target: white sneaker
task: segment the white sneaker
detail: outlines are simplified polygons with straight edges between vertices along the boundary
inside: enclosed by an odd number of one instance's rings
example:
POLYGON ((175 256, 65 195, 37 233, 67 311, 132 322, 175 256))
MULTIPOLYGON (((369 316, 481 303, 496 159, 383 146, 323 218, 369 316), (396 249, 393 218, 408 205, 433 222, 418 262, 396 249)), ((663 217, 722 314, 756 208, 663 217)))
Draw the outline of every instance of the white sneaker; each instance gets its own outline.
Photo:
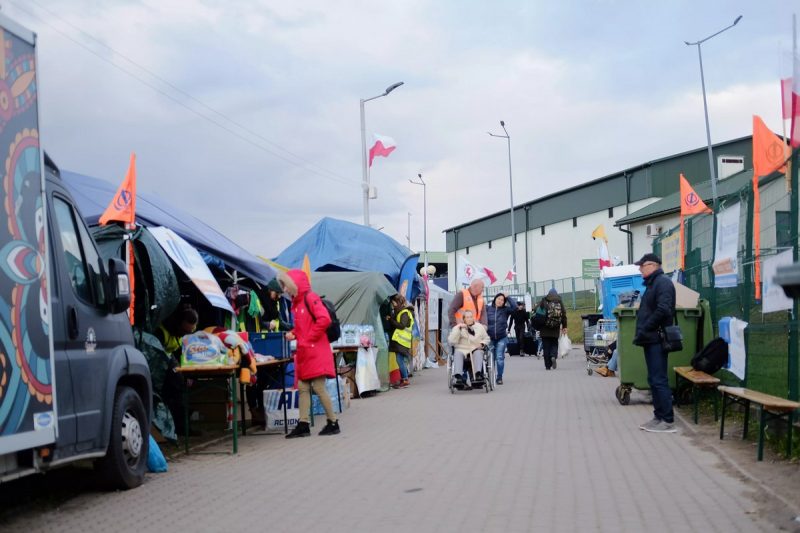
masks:
POLYGON ((644 423, 639 426, 639 429, 646 430, 653 427, 657 426, 661 421, 660 419, 654 417, 654 418, 644 423))
POLYGON ((645 431, 659 433, 674 433, 677 431, 673 423, 669 423, 665 421, 661 420, 656 425, 644 428, 645 431))

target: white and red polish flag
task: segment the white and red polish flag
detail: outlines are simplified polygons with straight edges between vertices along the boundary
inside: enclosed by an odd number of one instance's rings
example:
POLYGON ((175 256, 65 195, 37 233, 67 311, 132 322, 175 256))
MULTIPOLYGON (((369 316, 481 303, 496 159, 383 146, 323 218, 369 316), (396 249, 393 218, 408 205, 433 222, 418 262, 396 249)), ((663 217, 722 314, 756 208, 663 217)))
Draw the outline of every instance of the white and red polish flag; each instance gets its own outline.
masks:
POLYGON ((507 273, 504 279, 508 281, 513 281, 514 277, 516 276, 516 272, 512 269, 510 269, 507 273))
POLYGON ((800 57, 796 48, 793 52, 793 73, 791 87, 791 126, 789 136, 791 148, 796 148, 800 147, 800 57))
POLYGON ((372 167, 373 160, 376 156, 387 157, 396 149, 396 142, 391 138, 383 135, 373 134, 375 142, 369 150, 369 167, 372 167))

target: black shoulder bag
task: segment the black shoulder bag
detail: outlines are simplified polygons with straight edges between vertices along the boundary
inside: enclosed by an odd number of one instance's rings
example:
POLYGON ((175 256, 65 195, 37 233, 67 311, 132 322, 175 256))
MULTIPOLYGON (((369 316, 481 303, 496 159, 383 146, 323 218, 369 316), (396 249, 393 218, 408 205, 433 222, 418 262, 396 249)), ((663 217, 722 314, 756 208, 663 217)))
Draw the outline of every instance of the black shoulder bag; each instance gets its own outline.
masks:
POLYGON ((667 353, 681 351, 683 348, 683 335, 677 323, 677 314, 673 313, 673 324, 665 327, 661 328, 659 333, 661 338, 663 350, 667 353))

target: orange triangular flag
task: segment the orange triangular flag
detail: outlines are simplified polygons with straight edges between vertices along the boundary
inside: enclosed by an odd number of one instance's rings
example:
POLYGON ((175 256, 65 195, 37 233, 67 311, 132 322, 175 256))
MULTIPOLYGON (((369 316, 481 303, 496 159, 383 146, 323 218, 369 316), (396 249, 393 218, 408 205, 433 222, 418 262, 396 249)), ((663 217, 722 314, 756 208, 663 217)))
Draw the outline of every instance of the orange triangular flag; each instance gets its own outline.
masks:
POLYGON ((309 280, 310 283, 311 280, 311 272, 310 261, 307 253, 306 255, 305 253, 303 261, 302 269, 306 274, 309 280))
POLYGON ((784 173, 786 172, 785 161, 788 155, 787 147, 784 142, 768 128, 760 117, 753 115, 753 165, 754 175, 756 178, 766 176, 779 169, 784 173))
POLYGON ((100 225, 104 225, 112 221, 117 221, 132 225, 135 221, 136 185, 135 153, 131 153, 129 167, 125 178, 108 206, 102 215, 99 220, 100 225))
POLYGON ((682 173, 680 175, 680 211, 682 216, 689 215, 709 213, 712 213, 712 211, 697 194, 688 182, 682 173))

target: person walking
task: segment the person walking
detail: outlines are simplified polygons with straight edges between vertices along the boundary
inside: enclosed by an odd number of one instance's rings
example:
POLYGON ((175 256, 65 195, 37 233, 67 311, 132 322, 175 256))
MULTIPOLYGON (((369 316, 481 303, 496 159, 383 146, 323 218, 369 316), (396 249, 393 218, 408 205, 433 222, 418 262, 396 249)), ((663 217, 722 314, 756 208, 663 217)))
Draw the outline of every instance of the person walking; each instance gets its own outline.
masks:
POLYGON ((567 318, 564 306, 561 298, 555 288, 551 288, 548 293, 538 304, 534 318, 534 323, 539 330, 542 341, 544 362, 546 370, 557 369, 558 345, 558 339, 560 335, 567 333, 567 318))
POLYGON ((671 390, 668 381, 668 354, 663 348, 661 334, 664 328, 672 324, 675 313, 675 287, 669 278, 662 272, 660 256, 648 252, 636 263, 644 279, 645 290, 636 317, 636 326, 633 344, 643 347, 648 374, 647 378, 652 395, 654 411, 653 419, 641 425, 640 429, 650 432, 665 433, 675 432, 671 390))
POLYGON ((413 308, 402 294, 395 294, 391 299, 393 314, 386 317, 391 326, 392 330, 389 346, 389 357, 395 357, 399 368, 400 380, 389 384, 394 388, 403 388, 409 385, 408 363, 412 356, 412 332, 414 323, 413 308))
POLYGON ((466 310, 471 310, 476 321, 482 324, 485 328, 488 324, 485 309, 483 294, 485 283, 480 279, 474 279, 470 284, 468 289, 462 289, 456 293, 449 307, 448 312, 449 325, 452 329, 456 324, 463 323, 463 312, 466 310))
POLYGON ((508 322, 508 332, 510 332, 513 326, 515 333, 516 339, 520 349, 520 353, 519 354, 521 357, 525 355, 523 347, 524 340, 524 336, 529 317, 528 311, 526 310, 524 302, 519 301, 510 315, 508 322))
POLYGON ((278 279, 284 292, 292 298, 292 313, 295 320, 293 329, 285 334, 287 340, 297 340, 297 347, 295 357, 295 372, 299 394, 299 423, 285 438, 289 439, 310 436, 309 419, 312 389, 319 398, 325 411, 327 419, 327 425, 320 431, 319 435, 331 435, 340 433, 339 423, 326 387, 326 379, 335 377, 333 352, 327 337, 327 329, 331 322, 331 318, 325 306, 318 295, 311 290, 310 283, 306 273, 300 270, 293 269, 278 275, 278 279))
POLYGON ((498 293, 494 298, 492 305, 487 308, 488 333, 491 340, 490 351, 491 351, 496 370, 496 382, 499 386, 503 384, 504 366, 504 360, 506 348, 508 340, 507 335, 507 325, 512 314, 512 302, 502 293, 498 293))

